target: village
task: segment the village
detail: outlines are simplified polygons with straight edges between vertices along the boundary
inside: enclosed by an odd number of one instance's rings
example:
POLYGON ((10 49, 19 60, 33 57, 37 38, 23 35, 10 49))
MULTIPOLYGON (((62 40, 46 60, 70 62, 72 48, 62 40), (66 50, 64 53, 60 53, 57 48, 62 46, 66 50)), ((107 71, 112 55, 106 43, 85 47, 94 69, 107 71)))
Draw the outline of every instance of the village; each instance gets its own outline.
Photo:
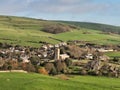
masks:
POLYGON ((107 46, 103 45, 103 46, 91 44, 92 43, 85 43, 79 44, 82 43, 77 41, 73 41, 71 42, 62 42, 58 44, 54 45, 50 44, 43 44, 40 48, 36 48, 16 45, 14 46, 4 43, 0 43, 0 69, 1 71, 12 70, 23 70, 29 72, 38 72, 38 70, 40 67, 44 67, 47 73, 51 75, 54 75, 62 73, 69 74, 75 74, 88 75, 86 74, 95 75, 102 75, 118 77, 120 76, 120 63, 119 56, 117 59, 119 60, 111 60, 111 58, 103 53, 110 52, 116 52, 120 51, 120 46, 107 46))

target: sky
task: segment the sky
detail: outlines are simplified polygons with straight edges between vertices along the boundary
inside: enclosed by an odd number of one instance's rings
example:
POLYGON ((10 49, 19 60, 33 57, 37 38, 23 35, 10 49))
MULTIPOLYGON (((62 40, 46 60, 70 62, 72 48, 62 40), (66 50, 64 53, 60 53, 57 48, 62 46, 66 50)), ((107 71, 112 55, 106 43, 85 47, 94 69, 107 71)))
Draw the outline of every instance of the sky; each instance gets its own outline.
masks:
POLYGON ((0 15, 20 16, 25 17, 29 17, 41 19, 52 20, 63 20, 72 21, 89 22, 93 22, 107 24, 115 25, 120 26, 120 0, 0 0, 0 15))

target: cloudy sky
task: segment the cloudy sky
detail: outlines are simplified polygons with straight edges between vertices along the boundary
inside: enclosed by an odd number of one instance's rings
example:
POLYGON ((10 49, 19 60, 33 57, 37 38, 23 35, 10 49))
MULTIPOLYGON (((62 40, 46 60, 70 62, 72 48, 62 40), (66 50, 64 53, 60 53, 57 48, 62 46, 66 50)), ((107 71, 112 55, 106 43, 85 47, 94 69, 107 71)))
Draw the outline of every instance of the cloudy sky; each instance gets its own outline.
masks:
POLYGON ((91 22, 104 23, 114 25, 119 25, 120 27, 120 0, 0 0, 0 15, 4 15, 21 16, 37 18, 52 20, 63 20, 76 21, 91 22))

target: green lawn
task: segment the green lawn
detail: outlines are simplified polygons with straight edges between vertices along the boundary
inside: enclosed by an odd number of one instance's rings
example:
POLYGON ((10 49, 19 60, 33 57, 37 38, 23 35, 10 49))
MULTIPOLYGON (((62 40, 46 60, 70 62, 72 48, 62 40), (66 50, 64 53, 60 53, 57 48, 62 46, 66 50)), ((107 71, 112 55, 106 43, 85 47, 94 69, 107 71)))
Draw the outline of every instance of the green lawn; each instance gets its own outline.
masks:
POLYGON ((85 76, 75 76, 71 78, 68 80, 62 80, 55 77, 46 76, 38 74, 32 74, 16 73, 0 73, 0 90, 120 90, 120 79, 116 78, 99 77, 85 76))

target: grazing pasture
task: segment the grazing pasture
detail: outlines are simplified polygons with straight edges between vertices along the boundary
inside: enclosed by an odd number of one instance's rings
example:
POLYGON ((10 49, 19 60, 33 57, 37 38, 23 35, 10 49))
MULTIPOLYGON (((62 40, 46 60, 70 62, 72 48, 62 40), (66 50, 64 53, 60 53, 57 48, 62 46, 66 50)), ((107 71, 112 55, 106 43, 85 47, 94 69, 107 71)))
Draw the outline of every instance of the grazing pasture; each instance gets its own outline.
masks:
POLYGON ((41 74, 29 73, 0 73, 0 90, 120 90, 120 79, 116 78, 99 77, 85 76, 72 76, 68 79, 70 80, 63 80, 56 77, 40 75, 41 74))

